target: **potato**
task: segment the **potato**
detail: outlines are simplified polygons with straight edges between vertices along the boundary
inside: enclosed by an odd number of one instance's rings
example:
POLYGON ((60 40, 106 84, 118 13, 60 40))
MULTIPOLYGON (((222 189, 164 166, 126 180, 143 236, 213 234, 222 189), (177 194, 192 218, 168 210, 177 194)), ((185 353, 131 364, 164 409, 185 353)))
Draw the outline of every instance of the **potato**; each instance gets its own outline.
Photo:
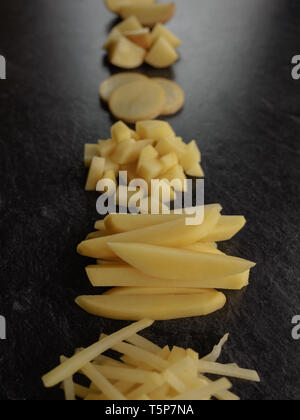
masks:
POLYGON ((169 30, 163 25, 159 22, 154 28, 151 34, 152 42, 154 43, 161 37, 162 37, 168 40, 171 45, 175 48, 179 47, 182 43, 182 41, 169 30))
POLYGON ((221 216, 221 217, 218 223, 214 228, 204 239, 200 239, 206 242, 217 242, 226 241, 231 239, 246 225, 246 220, 244 216, 221 216))
POLYGON ((186 250, 195 252, 200 253, 208 253, 220 255, 225 255, 224 253, 219 250, 215 247, 211 245, 208 244, 210 243, 201 242, 197 242, 199 243, 192 244, 185 247, 183 248, 186 250))
POLYGON ((160 174, 162 170, 162 165, 159 160, 159 159, 154 158, 154 159, 140 161, 138 165, 137 175, 142 178, 148 182, 151 182, 152 179, 157 179, 157 178, 160 174))
POLYGON ((145 195, 145 193, 143 190, 139 190, 134 192, 133 191, 129 191, 127 188, 123 186, 124 187, 120 187, 117 189, 117 193, 116 200, 117 200, 116 204, 123 207, 128 207, 130 201, 133 197, 137 199, 137 204, 139 204, 145 195))
POLYGON ((89 280, 94 287, 143 287, 166 288, 212 288, 228 290, 239 290, 248 285, 250 272, 249 271, 231 276, 210 280, 200 277, 199 275, 196 281, 192 281, 185 273, 181 280, 170 280, 158 278, 144 274, 133 267, 124 264, 116 263, 107 263, 103 264, 85 267, 89 280))
POLYGON ((121 32, 122 34, 128 31, 139 30, 143 29, 142 25, 140 23, 136 17, 132 15, 133 16, 131 16, 124 20, 122 22, 115 26, 115 28, 121 32))
POLYGON ((133 69, 138 67, 142 65, 144 61, 145 55, 146 54, 145 50, 129 40, 123 36, 114 43, 110 49, 109 54, 109 61, 114 65, 121 68, 128 69, 133 69))
POLYGON ((120 179, 123 179, 125 182, 125 175, 121 174, 121 172, 126 172, 127 179, 127 183, 129 180, 129 182, 135 179, 136 179, 137 175, 136 174, 136 162, 133 163, 120 165, 120 179))
POLYGON ((138 162, 137 169, 137 174, 142 170, 142 166, 143 164, 153 160, 157 159, 158 155, 158 153, 152 145, 148 145, 141 151, 138 162))
POLYGON ((148 295, 152 296, 161 295, 179 295, 198 294, 205 293, 210 289, 190 288, 175 288, 171 287, 165 288, 141 287, 120 287, 116 288, 113 288, 103 294, 106 295, 132 296, 148 295))
POLYGON ((106 157, 105 160, 105 171, 113 171, 116 177, 118 175, 119 171, 119 164, 116 163, 111 160, 110 158, 106 157))
POLYGON ((217 223, 220 217, 220 212, 221 208, 218 204, 205 209, 205 219, 201 225, 193 226, 187 225, 184 217, 174 221, 144 228, 128 232, 88 241, 81 242, 77 248, 79 254, 93 258, 109 259, 117 257, 109 244, 116 242, 127 243, 133 242, 175 247, 182 247, 199 241, 211 231, 217 223))
POLYGON ((113 92, 119 87, 127 83, 129 83, 133 81, 142 80, 147 80, 147 77, 142 75, 143 74, 135 73, 123 72, 125 73, 119 73, 115 75, 112 76, 101 83, 99 90, 101 99, 105 101, 106 102, 108 102, 113 92))
POLYGON ((152 41, 149 28, 142 28, 144 29, 134 30, 124 32, 124 36, 130 40, 130 41, 147 50, 151 47, 152 41))
MULTIPOLYGON (((109 102, 109 108, 114 116, 124 121, 133 123, 137 121, 148 119, 154 119, 159 115, 165 104, 166 98, 164 90, 158 83, 154 82, 150 80, 132 82, 122 86, 115 90, 112 95, 109 102)), ((155 140, 152 136, 146 138, 155 140)))
POLYGON ((120 8, 125 4, 140 4, 138 5, 145 4, 149 4, 154 3, 157 1, 155 0, 105 0, 106 5, 109 10, 113 12, 118 13, 120 8))
POLYGON ((98 182, 102 177, 104 173, 105 165, 105 158, 95 157, 92 160, 85 188, 86 191, 96 191, 96 187, 98 182))
POLYGON ((194 139, 193 141, 186 145, 185 149, 185 153, 181 156, 180 161, 180 163, 183 167, 185 171, 192 167, 193 165, 198 164, 201 162, 201 153, 194 139))
POLYGON ((161 320, 166 320, 208 315, 220 309, 226 304, 226 299, 225 294, 212 290, 205 293, 192 295, 157 295, 154 300, 152 296, 142 295, 137 298, 136 296, 125 296, 113 295, 91 296, 81 296, 76 299, 76 304, 89 313, 97 316, 120 320, 140 320, 144 319, 161 320))
POLYGON ((105 179, 113 181, 113 182, 117 187, 117 180, 115 174, 113 170, 109 170, 104 172, 103 179, 105 179))
POLYGON ((104 232, 100 231, 95 231, 97 232, 93 232, 87 235, 86 240, 94 239, 97 238, 102 237, 107 235, 104 232))
POLYGON ((152 139, 156 141, 160 141, 166 137, 175 137, 175 133, 169 123, 168 123, 164 121, 154 120, 156 121, 143 121, 137 122, 136 127, 136 131, 140 138, 143 139, 152 139))
POLYGON ((111 156, 111 159, 121 165, 125 165, 133 163, 137 161, 141 152, 146 146, 151 145, 152 140, 137 141, 132 139, 129 139, 118 144, 114 152, 111 156))
POLYGON ((167 181, 161 180, 160 180, 159 184, 158 184, 154 186, 152 182, 151 183, 150 188, 150 192, 149 190, 151 196, 157 199, 163 203, 167 203, 167 204, 175 200, 176 198, 176 193, 172 187, 171 187, 167 181))
POLYGON ((163 214, 168 212, 169 208, 163 203, 158 199, 154 197, 147 197, 140 201, 141 202, 138 208, 138 209, 140 213, 145 215, 150 214, 163 214))
POLYGON ((118 12, 123 19, 133 16, 137 17, 138 21, 143 25, 152 27, 157 23, 165 23, 171 19, 174 16, 176 8, 174 3, 163 3, 159 4, 155 3, 153 4, 130 4, 122 6, 121 7, 118 12))
POLYGON ((85 167, 89 168, 91 164, 94 157, 99 157, 100 153, 99 146, 96 144, 85 144, 84 155, 84 161, 85 167))
POLYGON ((110 155, 111 155, 114 150, 116 146, 116 142, 112 139, 107 139, 109 140, 99 140, 98 143, 99 150, 101 157, 105 157, 106 158, 110 155))
POLYGON ((204 178, 205 175, 203 170, 200 164, 198 163, 199 164, 195 164, 191 167, 185 170, 185 171, 188 176, 193 177, 204 178))
POLYGON ((153 80, 160 84, 164 88, 166 95, 166 103, 165 107, 160 115, 171 115, 176 113, 183 107, 185 98, 184 92, 180 86, 176 83, 170 80, 163 78, 153 78, 153 80))
POLYGON ((170 66, 176 62, 179 58, 178 54, 174 47, 170 44, 168 40, 162 37, 160 37, 155 43, 152 47, 148 53, 145 58, 145 62, 155 68, 166 68, 170 66))
POLYGON ((180 158, 184 155, 186 151, 185 147, 186 145, 185 144, 178 141, 175 137, 170 136, 166 136, 159 140, 159 141, 156 147, 157 152, 162 156, 172 153, 175 153, 178 158, 180 158))
MULTIPOLYGON (((238 258, 226 256, 209 254, 200 254, 193 252, 184 250, 138 243, 119 243, 116 242, 108 244, 117 256, 130 265, 150 276, 172 280, 179 280, 185 277, 195 281, 202 278, 208 280, 216 280, 224 277, 242 273, 247 271, 254 267, 255 263, 238 258)), ((95 241, 102 240, 102 238, 93 240, 95 241)))
POLYGON ((124 141, 129 141, 131 138, 131 131, 129 127, 126 124, 121 121, 120 121, 116 123, 111 127, 111 134, 113 141, 117 142, 115 143, 120 143, 124 141))
POLYGON ((171 169, 178 165, 179 161, 177 156, 175 152, 171 152, 161 157, 160 161, 163 167, 161 174, 163 174, 167 172, 171 169))
POLYGON ((106 232, 105 221, 103 220, 98 220, 97 222, 96 220, 94 227, 96 230, 106 232))
POLYGON ((112 46, 121 38, 122 38, 122 34, 119 29, 115 28, 113 28, 109 34, 108 38, 106 40, 105 44, 103 45, 103 49, 107 51, 109 51, 112 46))
POLYGON ((186 187, 185 183, 186 177, 184 172, 182 166, 178 165, 168 171, 164 173, 160 178, 165 179, 171 182, 176 180, 176 185, 174 184, 173 186, 175 190, 180 191, 186 191, 186 187))

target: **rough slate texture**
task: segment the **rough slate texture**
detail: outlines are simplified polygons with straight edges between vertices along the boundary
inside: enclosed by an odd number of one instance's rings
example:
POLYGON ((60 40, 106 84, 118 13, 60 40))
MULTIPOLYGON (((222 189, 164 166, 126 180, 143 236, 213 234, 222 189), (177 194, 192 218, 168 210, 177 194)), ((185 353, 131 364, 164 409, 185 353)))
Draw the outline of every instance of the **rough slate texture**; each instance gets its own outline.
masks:
MULTIPOLYGON (((178 81, 187 93, 185 109, 169 121, 185 140, 197 139, 203 155, 206 178, 206 202, 221 202, 226 213, 245 214, 249 225, 239 236, 224 246, 228 252, 257 261, 250 287, 241 292, 228 293, 228 304, 225 309, 209 317, 157 323, 145 334, 162 344, 190 346, 206 354, 227 330, 232 335, 223 360, 258 370, 263 380, 261 385, 235 382, 237 392, 245 399, 300 399, 300 343, 291 339, 291 318, 300 313, 299 224, 299 185, 300 83, 291 79, 291 57, 300 52, 299 41, 300 4, 298 0, 189 0, 178 2, 178 13, 169 25, 184 41, 181 61, 165 72, 155 71, 146 66, 142 71, 148 74, 168 76, 178 81)), ((117 70, 109 67, 100 48, 114 18, 99 0, 24 1, 10 0, 0 5, 0 52, 8 61, 8 81, 0 81, 0 186, 0 250, 1 278, 0 313, 7 317, 7 341, 0 341, 0 396, 4 399, 61 399, 60 390, 44 390, 39 377, 56 364, 61 353, 69 355, 75 347, 91 344, 103 329, 109 334, 126 323, 94 318, 81 311, 72 301, 77 295, 92 292, 84 273, 85 259, 76 255, 76 244, 90 231, 97 216, 95 209, 95 195, 83 191, 86 172, 82 164, 83 144, 108 136, 112 119, 98 100, 98 82, 117 70)))

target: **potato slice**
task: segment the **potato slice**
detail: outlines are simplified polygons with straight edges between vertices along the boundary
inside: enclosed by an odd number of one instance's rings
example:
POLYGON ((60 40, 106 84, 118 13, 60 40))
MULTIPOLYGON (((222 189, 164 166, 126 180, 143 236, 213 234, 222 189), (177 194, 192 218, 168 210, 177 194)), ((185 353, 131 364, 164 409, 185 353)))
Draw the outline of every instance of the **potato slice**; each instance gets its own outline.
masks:
POLYGON ((152 47, 148 53, 145 58, 145 62, 155 68, 166 68, 170 66, 176 62, 179 58, 178 54, 174 47, 170 44, 168 40, 162 37, 160 37, 152 47))
POLYGON ((186 274, 179 280, 168 280, 149 276, 128 265, 116 263, 105 264, 85 267, 89 280, 94 287, 133 287, 170 288, 212 288, 228 290, 240 290, 249 284, 249 271, 231 276, 219 278, 219 279, 208 280, 199 276, 196 281, 192 281, 186 274))
POLYGON ((164 121, 156 120, 154 121, 143 121, 137 122, 136 127, 136 131, 140 138, 143 139, 148 139, 150 138, 156 141, 160 141, 166 137, 174 137, 175 139, 175 133, 170 124, 164 121))
POLYGON ((138 81, 125 84, 114 91, 109 101, 109 107, 114 116, 126 122, 135 123, 133 122, 149 119, 155 119, 161 112, 165 105, 166 97, 164 90, 159 84, 148 79, 149 80, 138 81))
POLYGON ((149 28, 142 28, 144 29, 134 30, 124 32, 124 36, 130 40, 130 41, 147 50, 151 47, 152 43, 152 41, 149 28))
POLYGON ((84 161, 85 167, 89 168, 91 164, 94 157, 99 157, 100 153, 99 145, 97 144, 85 144, 84 155, 84 161))
POLYGON ((161 114, 164 115, 171 115, 176 113, 183 107, 185 98, 184 96, 184 92, 180 86, 176 83, 170 80, 163 78, 153 78, 153 80, 160 84, 164 88, 166 95, 166 104, 161 114))
POLYGON ((124 243, 132 242, 175 247, 183 247, 193 243, 198 242, 212 230, 218 222, 220 217, 220 206, 216 205, 205 209, 205 218, 202 224, 197 226, 188 226, 184 217, 174 221, 133 231, 87 241, 80 243, 77 250, 79 254, 93 258, 108 259, 115 258, 116 255, 111 246, 107 245, 115 242, 124 243))
POLYGON ((94 157, 91 163, 91 164, 86 184, 85 189, 87 191, 96 191, 96 187, 98 182, 102 179, 104 173, 105 167, 105 159, 103 158, 98 157, 94 157))
POLYGON ((125 297, 117 295, 87 296, 81 296, 76 299, 76 304, 89 313, 94 315, 111 319, 124 320, 140 320, 144 319, 163 320, 177 319, 189 317, 203 316, 214 312, 222 308, 226 302, 225 294, 212 290, 205 293, 193 295, 157 295, 154 300, 152 296, 142 295, 137 298, 136 296, 127 296, 125 297))
POLYGON ((118 288, 113 288, 103 294, 106 295, 112 295, 133 296, 148 295, 152 296, 161 295, 179 295, 200 294, 205 293, 210 289, 190 288, 171 288, 173 287, 166 288, 162 288, 140 287, 120 287, 118 288))
POLYGON ((115 13, 118 13, 121 7, 125 5, 132 4, 140 4, 138 5, 144 4, 146 4, 144 5, 154 3, 157 1, 155 0, 105 0, 106 5, 109 10, 115 13))
POLYGON ((201 241, 210 242, 220 242, 229 240, 233 238, 246 224, 246 220, 244 216, 221 216, 221 217, 218 223, 215 227, 205 238, 201 239, 201 241))
POLYGON ((159 22, 154 28, 151 34, 152 42, 154 43, 161 37, 163 37, 168 40, 171 45, 175 48, 179 47, 182 43, 182 41, 163 25, 159 22))
POLYGON ((174 3, 156 3, 154 4, 131 4, 122 6, 118 11, 121 17, 125 19, 131 16, 135 16, 142 25, 153 27, 157 23, 165 23, 171 19, 174 16, 176 8, 174 3))
POLYGON ((138 73, 131 73, 127 72, 123 73, 119 73, 107 79, 103 82, 101 83, 100 88, 100 98, 106 102, 108 102, 113 92, 118 88, 123 85, 131 82, 143 80, 147 80, 148 78, 138 73))
POLYGON ((127 69, 133 69, 138 67, 142 65, 144 61, 145 55, 146 54, 145 50, 134 43, 128 40, 126 37, 122 36, 119 40, 117 40, 111 48, 109 52, 109 59, 112 64, 120 68, 127 69))
POLYGON ((219 255, 207 254, 200 254, 193 252, 184 250, 144 244, 138 243, 115 243, 108 243, 111 248, 117 256, 130 265, 150 276, 172 280, 179 280, 183 278, 188 278, 194 281, 201 278, 212 280, 245 272, 254 267, 255 263, 239 258, 219 255))

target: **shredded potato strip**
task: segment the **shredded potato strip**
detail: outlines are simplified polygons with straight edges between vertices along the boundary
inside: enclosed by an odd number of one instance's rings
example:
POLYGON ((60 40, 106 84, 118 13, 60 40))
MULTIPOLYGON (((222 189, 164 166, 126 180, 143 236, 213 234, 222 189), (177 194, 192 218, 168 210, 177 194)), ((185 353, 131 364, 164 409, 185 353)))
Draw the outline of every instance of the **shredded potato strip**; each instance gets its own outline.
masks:
MULTIPOLYGON (((75 401, 76 399, 75 389, 73 379, 73 377, 72 376, 65 379, 62 384, 62 387, 64 391, 66 401, 75 401)), ((60 359, 61 363, 62 363, 68 359, 64 356, 61 356, 60 359)))
POLYGON ((256 382, 260 382, 260 379, 256 371, 244 369, 238 367, 232 366, 228 366, 212 362, 200 361, 198 366, 199 372, 231 377, 256 382))
POLYGON ((187 391, 186 393, 180 394, 174 398, 171 399, 176 400, 194 400, 209 399, 217 393, 221 391, 230 389, 232 385, 227 379, 223 378, 219 380, 205 386, 202 385, 200 388, 193 390, 187 391))
POLYGON ((127 342, 136 346, 140 348, 148 351, 154 354, 160 353, 161 349, 160 347, 149 340, 137 334, 133 336, 126 340, 127 342))

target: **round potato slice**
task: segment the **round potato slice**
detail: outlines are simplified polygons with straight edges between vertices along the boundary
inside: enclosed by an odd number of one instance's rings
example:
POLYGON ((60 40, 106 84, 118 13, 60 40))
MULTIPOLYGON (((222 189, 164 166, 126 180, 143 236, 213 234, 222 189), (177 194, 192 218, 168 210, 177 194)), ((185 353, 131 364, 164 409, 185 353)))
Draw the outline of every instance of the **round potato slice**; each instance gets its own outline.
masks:
POLYGON ((109 101, 109 108, 114 116, 119 119, 129 123, 134 123, 138 121, 149 120, 157 118, 165 107, 166 99, 166 95, 164 90, 159 83, 149 80, 141 80, 125 84, 114 91, 109 101))
POLYGON ((166 95, 166 103, 161 115, 171 115, 176 113, 183 107, 185 98, 183 89, 176 83, 167 79, 163 78, 154 78, 153 80, 160 84, 164 88, 166 95))
POLYGON ((126 72, 127 73, 120 73, 113 76, 107 79, 101 83, 100 88, 100 95, 101 99, 107 102, 108 102, 112 94, 116 89, 125 84, 136 81, 143 80, 147 80, 147 77, 142 75, 143 74, 126 72))

